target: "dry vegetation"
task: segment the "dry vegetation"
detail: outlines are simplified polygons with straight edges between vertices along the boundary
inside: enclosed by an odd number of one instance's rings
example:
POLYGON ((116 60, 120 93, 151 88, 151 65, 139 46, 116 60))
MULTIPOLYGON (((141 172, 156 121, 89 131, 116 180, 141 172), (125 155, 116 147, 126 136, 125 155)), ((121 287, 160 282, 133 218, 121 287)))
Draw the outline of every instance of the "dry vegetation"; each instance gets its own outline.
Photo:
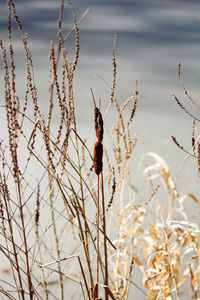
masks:
MULTIPOLYGON (((116 75, 115 36, 112 55, 113 73, 110 94, 110 100, 106 113, 102 114, 92 91, 89 104, 94 102, 94 122, 90 129, 92 138, 96 135, 96 143, 94 137, 94 151, 85 137, 80 136, 77 130, 76 105, 74 99, 73 82, 79 56, 79 23, 69 0, 66 9, 71 9, 74 23, 73 28, 69 33, 75 35, 74 59, 70 62, 62 33, 62 14, 65 2, 61 1, 60 17, 58 27, 58 42, 57 47, 51 42, 49 60, 50 68, 49 83, 49 101, 48 112, 44 117, 40 110, 40 100, 37 95, 37 89, 34 79, 33 64, 27 36, 24 32, 13 2, 8 0, 8 42, 0 40, 1 55, 4 72, 5 97, 1 101, 1 116, 5 115, 6 123, 1 125, 7 132, 7 137, 0 141, 0 217, 1 221, 0 242, 1 259, 8 267, 1 270, 0 287, 0 299, 133 299, 135 294, 138 299, 182 299, 183 295, 188 299, 200 299, 199 279, 200 275, 200 259, 199 226, 188 219, 188 215, 183 202, 188 198, 199 206, 199 200, 191 193, 182 195, 177 189, 176 184, 165 161, 156 153, 147 153, 141 157, 141 162, 146 162, 150 156, 154 163, 144 167, 144 173, 152 188, 152 193, 144 198, 142 207, 135 204, 135 196, 138 192, 134 186, 131 174, 131 163, 137 140, 130 130, 137 106, 138 90, 137 83, 133 95, 120 107, 115 95, 116 75), (15 52, 12 35, 13 20, 18 29, 24 49, 24 62, 26 69, 26 81, 24 85, 24 99, 19 98, 16 83, 15 52), (110 107, 114 107, 116 112, 116 121, 111 132, 105 131, 103 121, 109 114, 110 107), (59 120, 57 115, 57 129, 51 125, 55 106, 59 107, 59 120), (134 282, 140 271, 142 280, 139 285, 134 282), (159 197, 167 199, 167 205, 161 204, 159 197), (127 119, 125 112, 128 107, 131 112, 127 119), (103 144, 103 138, 109 142, 103 144)), ((180 107, 190 114, 193 120, 192 145, 192 153, 188 152, 172 137, 176 145, 195 159, 198 173, 200 168, 200 146, 195 122, 200 121, 186 110, 175 95, 174 97, 180 107)), ((181 80, 179 64, 179 80, 184 92, 190 101, 200 109, 188 94, 181 80)))

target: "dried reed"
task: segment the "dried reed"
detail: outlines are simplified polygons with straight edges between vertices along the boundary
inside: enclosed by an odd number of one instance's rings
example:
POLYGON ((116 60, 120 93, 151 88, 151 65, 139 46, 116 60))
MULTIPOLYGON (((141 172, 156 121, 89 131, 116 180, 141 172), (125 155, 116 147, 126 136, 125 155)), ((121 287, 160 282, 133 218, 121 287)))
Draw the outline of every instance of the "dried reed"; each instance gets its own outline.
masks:
MULTIPOLYGON (((191 201, 199 210, 200 200, 191 192, 181 194, 166 162, 156 153, 148 152, 142 156, 141 162, 145 162, 144 175, 150 184, 149 194, 140 193, 135 187, 133 174, 137 168, 133 168, 136 140, 132 126, 138 103, 138 82, 132 96, 120 104, 115 96, 117 69, 115 52, 117 36, 114 36, 112 55, 112 81, 110 91, 110 102, 105 110, 102 101, 103 111, 107 111, 103 117, 100 108, 96 104, 93 92, 95 141, 92 156, 90 152, 91 146, 86 138, 82 137, 77 128, 76 103, 74 96, 74 79, 79 57, 79 25, 88 12, 88 9, 78 21, 71 1, 60 0, 60 7, 57 32, 57 48, 53 42, 50 46, 49 63, 49 105, 47 115, 43 116, 40 109, 40 103, 34 78, 34 68, 27 35, 24 31, 13 1, 8 0, 8 44, 0 39, 0 46, 4 73, 3 77, 5 94, 2 115, 6 121, 2 122, 7 134, 5 140, 0 140, 0 225, 0 252, 6 263, 0 282, 0 294, 3 298, 24 300, 57 299, 106 299, 145 299, 181 299, 183 291, 189 286, 188 299, 200 299, 200 261, 199 226, 189 217, 185 201, 191 201), (12 32, 14 23, 18 29, 24 54, 24 63, 26 79, 24 86, 24 99, 18 92, 15 46, 12 32), (72 28, 63 36, 63 14, 65 9, 70 9, 73 21, 72 28), (116 114, 112 134, 104 128, 104 122, 112 105, 116 114), (75 39, 74 58, 70 61, 64 42, 73 33, 75 39), (58 121, 58 127, 51 126, 54 116, 58 121), (106 143, 110 134, 110 144, 106 143), (103 165, 103 154, 106 158, 103 165), (55 107, 60 111, 57 115, 55 107)), ((192 117, 192 150, 186 150, 173 135, 172 139, 177 147, 195 160, 197 171, 200 175, 200 144, 197 124, 199 120, 173 95, 179 107, 192 117)), ((181 66, 179 62, 178 69, 178 79, 188 102, 198 110, 200 106, 191 97, 183 84, 181 77, 181 66)))

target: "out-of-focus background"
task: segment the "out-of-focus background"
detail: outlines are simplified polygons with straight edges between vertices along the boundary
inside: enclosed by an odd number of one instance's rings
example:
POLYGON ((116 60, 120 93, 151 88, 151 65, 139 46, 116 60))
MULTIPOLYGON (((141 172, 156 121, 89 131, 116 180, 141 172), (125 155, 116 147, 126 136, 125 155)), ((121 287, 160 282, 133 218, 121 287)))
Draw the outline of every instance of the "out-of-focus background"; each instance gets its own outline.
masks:
MULTIPOLYGON (((200 55, 200 23, 198 19, 200 12, 200 2, 196 0, 187 1, 169 0, 113 0, 109 1, 79 0, 72 0, 72 4, 79 19, 89 7, 91 9, 80 25, 80 58, 76 73, 75 86, 75 100, 78 104, 79 125, 83 132, 87 133, 91 131, 90 123, 92 119, 93 104, 91 99, 90 88, 92 87, 96 96, 100 96, 102 103, 102 111, 106 111, 109 101, 109 94, 112 81, 112 57, 113 35, 118 34, 118 41, 116 46, 117 74, 116 96, 120 104, 134 92, 136 79, 138 81, 139 93, 137 111, 134 123, 133 129, 139 140, 139 152, 152 151, 161 155, 176 170, 181 163, 185 155, 172 142, 171 135, 175 135, 187 150, 191 149, 191 139, 192 121, 175 103, 171 94, 175 93, 186 107, 197 116, 200 112, 194 110, 185 96, 178 82, 177 75, 177 65, 181 60, 182 68, 182 76, 185 86, 192 97, 198 102, 199 93, 200 55)), ((57 27, 60 5, 60 0, 17 0, 15 3, 18 15, 22 23, 24 31, 29 34, 29 44, 32 54, 36 82, 38 89, 38 98, 45 114, 48 104, 49 65, 48 56, 51 39, 56 43, 57 27)), ((18 96, 24 98, 24 52, 19 38, 19 34, 14 31, 15 58, 18 86, 18 96)), ((0 0, 0 35, 6 44, 7 38, 7 8, 6 1, 0 0)), ((73 26, 71 9, 67 8, 64 12, 62 28, 64 37, 73 26)), ((197 189, 196 185, 190 174, 188 179, 184 178, 182 184, 183 188, 197 189)), ((73 54, 74 39, 73 35, 64 43, 71 58, 73 54)), ((105 121, 107 127, 112 126, 112 109, 109 116, 105 121)), ((1 79, 0 100, 3 104, 4 91, 1 79)), ((0 78, 3 79, 2 59, 0 57, 0 78)))
MULTIPOLYGON (((110 90, 112 83, 112 52, 114 35, 118 34, 118 40, 116 45, 117 81, 115 96, 121 106, 127 98, 134 93, 136 80, 138 84, 139 95, 136 114, 131 125, 131 135, 139 140, 134 150, 130 168, 131 182, 139 192, 135 198, 134 205, 145 206, 152 191, 152 187, 147 184, 142 175, 143 166, 138 172, 138 164, 143 152, 154 152, 164 158, 170 167, 170 173, 174 178, 182 166, 180 177, 176 182, 180 194, 191 193, 194 199, 199 199, 199 180, 194 162, 192 157, 183 164, 186 154, 173 143, 171 136, 175 136, 183 147, 191 152, 192 119, 174 102, 172 94, 176 95, 186 108, 200 119, 200 112, 189 101, 179 83, 177 74, 179 60, 181 64, 181 73, 184 84, 189 94, 195 101, 199 103, 200 45, 200 0, 194 0, 88 0, 71 0, 78 21, 89 8, 89 11, 79 26, 80 44, 80 56, 75 74, 74 93, 78 131, 79 135, 83 138, 87 136, 87 145, 91 150, 94 143, 93 105, 90 88, 92 88, 97 99, 101 96, 101 109, 103 116, 110 102, 110 90)), ((59 13, 60 9, 60 0, 15 0, 16 9, 24 30, 29 35, 29 45, 32 56, 35 82, 37 87, 38 103, 43 114, 47 115, 49 100, 49 52, 51 40, 56 46, 59 13)), ((25 55, 20 35, 13 20, 12 33, 16 71, 17 95, 23 106, 26 84, 25 55)), ((1 123, 0 140, 6 138, 6 117, 3 113, 4 97, 4 72, 2 56, 0 54, 0 103, 1 123)), ((6 0, 0 0, 0 37, 3 41, 8 48, 7 23, 8 14, 6 0)), ((105 118, 105 134, 104 143, 109 144, 109 136, 108 132, 116 121, 116 110, 113 104, 105 118)), ((62 26, 62 38, 73 28, 72 10, 66 5, 64 12, 62 26)), ((199 224, 199 215, 195 201, 187 200, 184 206, 189 220, 199 224)), ((73 59, 75 38, 73 33, 65 42, 69 57, 73 59)), ((134 280, 140 287, 141 277, 134 267, 134 280)), ((58 109, 54 114, 53 125, 58 126, 58 113, 58 109)), ((166 202, 166 194, 159 194, 160 203, 166 202)), ((143 299, 140 290, 135 289, 134 296, 143 299)), ((17 153, 23 161, 23 151, 17 153)), ((125 186, 124 199, 129 192, 125 186)), ((34 126, 30 123, 30 136, 34 126)), ((183 290, 180 299, 185 299, 183 290)), ((125 117, 130 115, 130 111, 125 113, 125 117)), ((160 213, 156 206, 156 213, 160 213)))

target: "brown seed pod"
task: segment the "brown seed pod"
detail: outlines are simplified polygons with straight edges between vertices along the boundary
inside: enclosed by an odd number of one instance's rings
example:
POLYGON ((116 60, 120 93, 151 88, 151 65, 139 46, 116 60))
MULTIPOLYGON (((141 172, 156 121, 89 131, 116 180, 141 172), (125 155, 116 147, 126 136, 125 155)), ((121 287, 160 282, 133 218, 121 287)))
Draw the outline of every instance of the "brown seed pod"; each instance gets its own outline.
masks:
POLYGON ((101 172, 103 167, 103 160, 102 162, 103 154, 103 146, 101 142, 99 141, 97 142, 96 142, 94 146, 94 150, 93 155, 94 155, 93 160, 94 171, 98 176, 101 172))
POLYGON ((95 126, 96 136, 98 140, 98 141, 102 141, 103 139, 103 131, 104 133, 103 124, 103 120, 102 115, 100 111, 96 106, 94 109, 94 116, 95 126))

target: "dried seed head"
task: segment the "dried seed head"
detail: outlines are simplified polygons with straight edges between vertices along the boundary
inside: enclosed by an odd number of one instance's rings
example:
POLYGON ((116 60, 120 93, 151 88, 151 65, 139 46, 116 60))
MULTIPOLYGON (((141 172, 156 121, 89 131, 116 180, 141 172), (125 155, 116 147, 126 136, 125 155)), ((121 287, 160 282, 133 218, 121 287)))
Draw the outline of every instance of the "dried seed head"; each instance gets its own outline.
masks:
POLYGON ((0 217, 2 225, 2 228, 5 232, 5 223, 4 210, 3 203, 1 197, 0 198, 0 217))
POLYGON ((192 147, 196 146, 195 145, 195 139, 196 138, 192 137, 192 147))
POLYGON ((182 150, 184 150, 183 146, 180 145, 174 136, 171 136, 172 139, 175 144, 182 150))
POLYGON ((103 154, 103 146, 101 142, 99 141, 95 143, 94 148, 94 154, 93 152, 94 156, 93 161, 94 168, 94 172, 98 175, 101 173, 103 166, 103 160, 102 162, 103 154))
POLYGON ((39 221, 40 211, 40 185, 38 185, 38 189, 37 193, 36 204, 35 215, 35 219, 36 231, 38 232, 39 221))
POLYGON ((105 211, 108 211, 112 204, 114 196, 116 189, 116 184, 115 171, 113 167, 113 177, 114 175, 113 179, 112 190, 110 199, 107 206, 107 210, 105 211))
POLYGON ((99 142, 101 142, 103 139, 103 135, 104 131, 103 126, 103 120, 102 115, 100 111, 96 106, 94 109, 94 116, 95 126, 96 136, 99 142))

